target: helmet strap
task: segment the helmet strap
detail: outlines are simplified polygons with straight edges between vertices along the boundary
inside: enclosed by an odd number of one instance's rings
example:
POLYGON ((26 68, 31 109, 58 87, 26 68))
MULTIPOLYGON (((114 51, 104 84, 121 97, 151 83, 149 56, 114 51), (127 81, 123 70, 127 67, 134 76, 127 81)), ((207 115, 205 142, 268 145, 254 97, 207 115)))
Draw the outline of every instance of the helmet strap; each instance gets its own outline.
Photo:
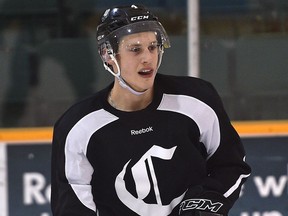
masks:
POLYGON ((120 67, 117 60, 113 54, 112 53, 108 55, 115 64, 117 68, 117 73, 116 73, 108 66, 106 62, 103 62, 104 68, 108 71, 115 77, 118 79, 120 86, 128 90, 135 95, 140 95, 144 94, 147 90, 143 91, 137 91, 132 88, 123 78, 121 75, 121 72, 120 67))
POLYGON ((164 48, 165 47, 161 46, 159 52, 158 59, 157 72, 162 62, 162 57, 164 53, 164 48))

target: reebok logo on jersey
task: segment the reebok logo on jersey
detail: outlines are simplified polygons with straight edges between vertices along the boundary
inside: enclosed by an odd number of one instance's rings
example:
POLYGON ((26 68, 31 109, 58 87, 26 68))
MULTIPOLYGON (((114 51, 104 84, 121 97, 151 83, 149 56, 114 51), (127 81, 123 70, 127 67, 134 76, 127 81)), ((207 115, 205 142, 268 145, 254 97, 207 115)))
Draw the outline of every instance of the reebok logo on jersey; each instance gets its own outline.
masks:
POLYGON ((150 127, 139 129, 141 130, 131 130, 131 135, 138 135, 150 132, 153 132, 153 127, 152 126, 148 126, 150 127))

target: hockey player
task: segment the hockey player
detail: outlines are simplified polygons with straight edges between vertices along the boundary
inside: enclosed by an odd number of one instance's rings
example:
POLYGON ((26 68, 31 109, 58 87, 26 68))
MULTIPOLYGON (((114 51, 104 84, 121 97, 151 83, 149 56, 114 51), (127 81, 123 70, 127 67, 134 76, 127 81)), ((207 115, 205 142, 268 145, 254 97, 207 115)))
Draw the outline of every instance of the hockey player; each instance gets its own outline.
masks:
POLYGON ((99 52, 105 67, 115 77, 115 81, 104 89, 72 106, 55 124, 52 149, 52 185, 51 204, 53 216, 166 216, 227 215, 234 203, 238 199, 241 186, 250 174, 250 168, 245 161, 245 153, 240 138, 232 126, 218 95, 210 83, 197 78, 170 76, 157 73, 165 49, 170 47, 169 38, 157 17, 144 7, 135 5, 111 8, 105 11, 97 30, 97 37, 99 52))

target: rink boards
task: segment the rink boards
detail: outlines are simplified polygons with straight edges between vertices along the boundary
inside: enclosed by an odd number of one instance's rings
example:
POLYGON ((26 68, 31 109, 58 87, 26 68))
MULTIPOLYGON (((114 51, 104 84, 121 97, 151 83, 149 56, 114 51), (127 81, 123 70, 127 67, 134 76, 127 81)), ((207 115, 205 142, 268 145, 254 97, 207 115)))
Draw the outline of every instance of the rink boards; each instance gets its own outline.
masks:
MULTIPOLYGON (((50 168, 52 128, 24 128, 22 129, 4 129, 0 130, 0 216, 21 216, 25 215, 42 216, 52 216, 50 209, 50 168)), ((247 154, 247 161, 252 167, 253 171, 251 176, 245 185, 242 190, 241 196, 230 213, 231 216, 284 216, 288 215, 287 197, 288 185, 288 121, 264 121, 262 122, 233 122, 234 126, 242 138, 247 154)))

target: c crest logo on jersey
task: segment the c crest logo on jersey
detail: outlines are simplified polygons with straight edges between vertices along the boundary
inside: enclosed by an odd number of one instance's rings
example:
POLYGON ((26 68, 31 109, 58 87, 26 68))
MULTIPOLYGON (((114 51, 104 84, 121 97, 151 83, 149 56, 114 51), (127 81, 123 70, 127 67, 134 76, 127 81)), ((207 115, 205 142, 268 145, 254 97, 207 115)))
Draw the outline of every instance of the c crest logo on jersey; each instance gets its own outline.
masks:
POLYGON ((116 178, 115 183, 115 187, 118 197, 121 201, 124 204, 130 209, 136 213, 142 216, 149 216, 153 215, 162 216, 166 216, 170 214, 175 206, 179 204, 183 198, 185 193, 180 196, 175 198, 167 205, 163 205, 161 199, 161 195, 158 186, 156 175, 154 169, 152 158, 153 157, 159 158, 165 160, 171 160, 176 149, 176 146, 172 148, 168 149, 154 145, 149 149, 131 169, 131 171, 135 184, 136 189, 137 197, 131 194, 126 188, 124 177, 127 170, 126 170, 131 160, 126 163, 121 171, 116 178), (157 203, 153 204, 149 204, 144 202, 144 198, 147 197, 151 190, 154 191, 157 203), (148 171, 146 165, 146 161, 150 172, 148 175, 148 171), (149 180, 149 174, 151 176, 152 182, 149 180))

